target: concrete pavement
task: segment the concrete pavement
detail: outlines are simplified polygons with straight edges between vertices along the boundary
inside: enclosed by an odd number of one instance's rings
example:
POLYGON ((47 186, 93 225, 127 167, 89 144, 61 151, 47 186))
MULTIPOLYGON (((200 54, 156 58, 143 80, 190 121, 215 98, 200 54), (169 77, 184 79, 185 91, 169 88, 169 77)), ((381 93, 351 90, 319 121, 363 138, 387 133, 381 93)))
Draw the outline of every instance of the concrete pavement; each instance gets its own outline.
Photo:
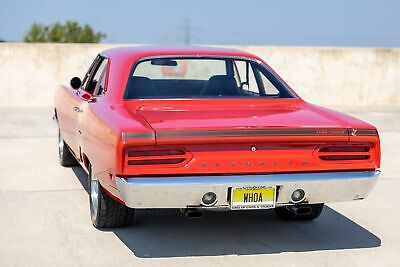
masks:
POLYGON ((72 169, 60 167, 57 160, 56 128, 51 119, 51 108, 0 108, 0 206, 0 266, 85 266, 98 265, 119 266, 123 265, 158 266, 341 266, 396 266, 398 262, 397 256, 400 249, 400 232, 397 225, 400 220, 400 171, 398 167, 400 155, 400 109, 377 110, 350 110, 349 113, 366 120, 378 126, 381 135, 383 152, 382 159, 383 175, 372 193, 366 200, 349 203, 329 204, 319 219, 312 222, 283 222, 277 219, 272 211, 258 211, 223 213, 219 212, 206 213, 204 218, 186 218, 174 210, 152 210, 138 211, 135 223, 130 227, 104 231, 95 229, 90 223, 85 173, 79 168, 72 169))

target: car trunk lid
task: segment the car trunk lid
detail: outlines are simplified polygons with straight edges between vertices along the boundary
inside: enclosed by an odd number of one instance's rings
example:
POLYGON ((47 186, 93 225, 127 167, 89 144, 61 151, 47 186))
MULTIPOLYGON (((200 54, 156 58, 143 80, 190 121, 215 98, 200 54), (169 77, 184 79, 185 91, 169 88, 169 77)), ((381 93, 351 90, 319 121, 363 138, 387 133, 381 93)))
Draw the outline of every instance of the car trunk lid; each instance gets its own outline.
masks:
POLYGON ((234 142, 248 140, 281 140, 302 139, 306 140, 311 137, 314 139, 327 138, 331 140, 348 141, 348 124, 341 119, 307 106, 294 100, 272 101, 233 101, 193 100, 191 101, 166 101, 163 106, 153 101, 137 106, 135 111, 141 115, 155 131, 157 144, 172 144, 190 142, 198 143, 214 141, 227 142, 234 142))

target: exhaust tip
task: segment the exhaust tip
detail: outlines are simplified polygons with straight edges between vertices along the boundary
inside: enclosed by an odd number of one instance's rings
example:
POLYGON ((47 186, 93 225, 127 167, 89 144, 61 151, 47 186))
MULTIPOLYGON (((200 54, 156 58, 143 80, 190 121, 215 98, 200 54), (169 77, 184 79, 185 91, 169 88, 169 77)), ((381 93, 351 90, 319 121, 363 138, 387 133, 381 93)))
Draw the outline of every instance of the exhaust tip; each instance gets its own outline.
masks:
POLYGON ((293 211, 296 215, 305 216, 310 215, 313 211, 312 207, 308 205, 301 205, 297 206, 291 206, 289 209, 293 211))
POLYGON ((203 215, 203 212, 197 210, 195 211, 191 211, 187 213, 187 216, 191 218, 199 218, 203 217, 204 213, 203 215))
POLYGON ((200 218, 204 216, 203 212, 197 209, 185 208, 187 209, 181 209, 181 212, 186 216, 190 218, 200 218))

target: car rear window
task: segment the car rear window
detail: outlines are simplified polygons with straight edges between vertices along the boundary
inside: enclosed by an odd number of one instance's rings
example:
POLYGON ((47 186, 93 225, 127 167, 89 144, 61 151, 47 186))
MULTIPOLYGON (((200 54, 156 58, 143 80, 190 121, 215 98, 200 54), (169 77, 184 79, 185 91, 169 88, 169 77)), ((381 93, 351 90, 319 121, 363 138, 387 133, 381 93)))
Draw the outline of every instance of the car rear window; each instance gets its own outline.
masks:
POLYGON ((286 86, 265 67, 255 62, 248 60, 229 58, 174 58, 156 58, 140 61, 133 66, 127 85, 124 97, 126 100, 139 99, 163 99, 186 98, 190 99, 199 98, 256 98, 260 97, 269 98, 292 98, 293 95, 286 86))

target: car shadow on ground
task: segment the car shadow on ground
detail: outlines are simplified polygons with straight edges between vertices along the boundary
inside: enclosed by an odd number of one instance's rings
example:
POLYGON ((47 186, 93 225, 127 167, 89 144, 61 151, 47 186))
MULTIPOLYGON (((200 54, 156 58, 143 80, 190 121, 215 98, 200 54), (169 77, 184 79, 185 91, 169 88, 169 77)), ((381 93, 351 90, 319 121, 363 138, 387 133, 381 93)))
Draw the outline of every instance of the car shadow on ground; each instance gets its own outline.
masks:
MULTIPOLYGON (((136 257, 149 258, 204 256, 269 254, 285 252, 297 252, 346 249, 367 248, 379 247, 381 243, 380 239, 368 230, 341 214, 326 206, 323 212, 319 218, 310 222, 287 222, 279 220, 272 210, 227 212, 206 212, 202 218, 189 218, 183 215, 177 210, 136 210, 135 220, 132 226, 123 228, 107 229, 102 231, 112 232, 131 250, 136 257)), ((86 173, 79 168, 73 170, 82 184, 86 189, 86 173)))

